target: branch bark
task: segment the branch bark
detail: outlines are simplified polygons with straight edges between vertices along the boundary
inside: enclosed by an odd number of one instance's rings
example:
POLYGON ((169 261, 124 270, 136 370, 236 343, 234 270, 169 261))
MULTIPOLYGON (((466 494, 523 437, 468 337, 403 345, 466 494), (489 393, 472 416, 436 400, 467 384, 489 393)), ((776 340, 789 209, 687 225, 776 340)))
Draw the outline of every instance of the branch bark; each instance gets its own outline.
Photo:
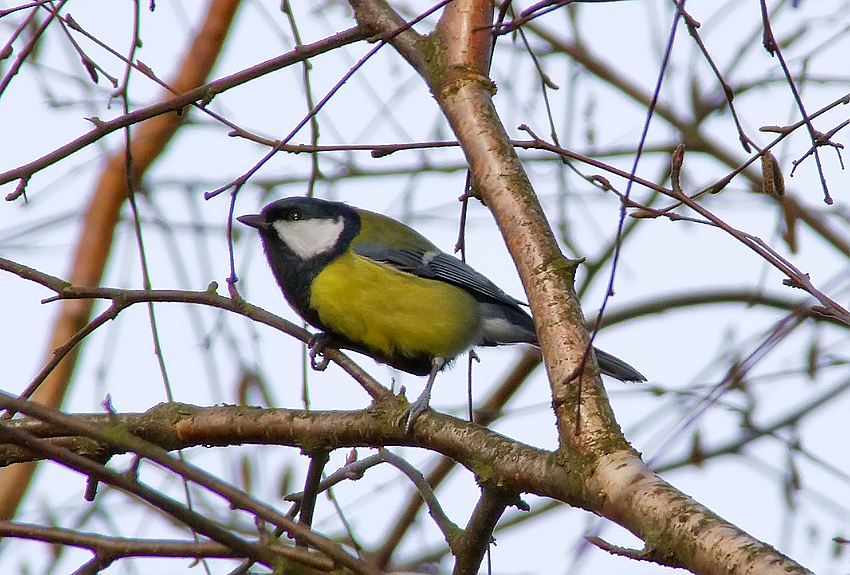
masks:
MULTIPOLYGON (((488 77, 493 2, 475 0, 457 0, 446 7, 434 34, 416 38, 411 30, 392 41, 393 46, 420 73, 442 109, 465 153, 475 190, 492 211, 522 279, 534 315, 551 389, 561 443, 554 460, 562 471, 552 473, 548 491, 557 492, 562 500, 602 515, 626 527, 646 543, 645 553, 666 565, 679 565, 697 573, 768 573, 807 572, 803 567, 737 529, 651 473, 623 436, 612 414, 594 362, 584 357, 590 341, 573 287, 573 275, 580 262, 568 260, 561 254, 545 216, 493 104, 494 87, 488 77), (561 483, 565 470, 573 481, 580 475, 582 484, 578 493, 561 483)), ((403 25, 403 21, 383 0, 351 0, 359 25, 383 34, 403 25)))

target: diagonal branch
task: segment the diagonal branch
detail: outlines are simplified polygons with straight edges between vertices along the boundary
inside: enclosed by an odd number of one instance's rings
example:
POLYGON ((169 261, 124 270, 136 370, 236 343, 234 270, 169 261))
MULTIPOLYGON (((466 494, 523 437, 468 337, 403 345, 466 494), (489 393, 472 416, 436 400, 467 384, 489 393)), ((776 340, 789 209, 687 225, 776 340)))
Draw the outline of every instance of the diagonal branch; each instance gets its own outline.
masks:
MULTIPOLYGON (((573 287, 573 276, 579 262, 564 259, 493 104, 493 87, 487 75, 493 3, 484 1, 458 0, 447 6, 435 32, 427 38, 428 62, 422 66, 421 43, 392 44, 426 81, 464 150, 476 191, 492 211, 519 272, 529 298, 551 386, 560 436, 559 456, 572 477, 581 475, 584 487, 579 498, 569 502, 605 516, 631 530, 645 541, 647 554, 665 564, 675 563, 698 573, 771 573, 808 572, 801 566, 744 533, 666 483, 648 469, 621 434, 601 386, 595 364, 584 357, 590 342, 573 287), (580 420, 581 434, 572 432, 580 420)), ((360 25, 378 30, 386 21, 398 26, 399 16, 383 1, 350 0, 360 25), (366 22, 364 18, 380 12, 381 18, 366 22)), ((550 487, 556 490, 560 482, 554 476, 550 487)))
MULTIPOLYGON (((108 299, 114 304, 102 314, 87 324, 54 351, 54 355, 33 383, 39 383, 45 373, 49 375, 63 357, 75 350, 75 346, 86 336, 106 321, 115 317, 122 310, 137 303, 194 303, 228 311, 239 314, 279 330, 308 344, 312 334, 303 328, 242 300, 220 296, 216 292, 217 285, 213 283, 206 291, 201 292, 181 290, 130 290, 95 287, 76 287, 65 281, 0 257, 0 270, 5 270, 53 290, 58 294, 44 301, 64 300, 68 301, 81 300, 108 299)), ((326 348, 324 356, 337 364, 363 386, 374 400, 390 397, 391 392, 376 381, 343 353, 336 349, 326 348)), ((23 396, 28 397, 29 393, 24 392, 23 396)))
MULTIPOLYGON (((305 61, 314 56, 366 38, 367 34, 356 28, 352 28, 311 44, 300 46, 287 53, 234 74, 206 84, 180 88, 185 83, 177 81, 167 84, 173 89, 178 91, 182 95, 172 97, 109 121, 98 122, 90 132, 27 164, 0 174, 0 185, 20 179, 27 180, 35 173, 65 158, 111 133, 132 125, 176 112, 167 122, 182 123, 182 112, 187 106, 196 105, 202 106, 218 94, 267 74, 294 64, 305 61)), ((16 200, 23 192, 23 187, 6 196, 6 200, 16 200)))

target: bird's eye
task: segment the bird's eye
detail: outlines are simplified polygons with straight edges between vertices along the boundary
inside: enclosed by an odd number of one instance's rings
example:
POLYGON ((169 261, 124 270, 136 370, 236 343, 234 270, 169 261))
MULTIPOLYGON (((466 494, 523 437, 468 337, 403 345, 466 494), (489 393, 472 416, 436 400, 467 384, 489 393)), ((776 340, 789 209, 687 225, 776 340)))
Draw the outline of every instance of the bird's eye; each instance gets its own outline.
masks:
POLYGON ((287 218, 288 221, 298 221, 303 219, 303 215, 300 210, 294 209, 288 213, 287 218))

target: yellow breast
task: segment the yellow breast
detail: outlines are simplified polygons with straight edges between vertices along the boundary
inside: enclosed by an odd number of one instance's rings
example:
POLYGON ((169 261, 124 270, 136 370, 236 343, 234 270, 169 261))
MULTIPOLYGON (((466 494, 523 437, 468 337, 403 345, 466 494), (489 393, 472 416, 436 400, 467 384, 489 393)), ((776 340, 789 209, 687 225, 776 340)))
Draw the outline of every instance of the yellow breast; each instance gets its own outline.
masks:
POLYGON ((310 307, 316 311, 322 323, 332 332, 388 356, 418 357, 424 355, 452 358, 476 344, 481 328, 481 320, 476 300, 463 289, 435 280, 423 279, 362 257, 349 251, 328 265, 316 277, 311 286, 310 307))

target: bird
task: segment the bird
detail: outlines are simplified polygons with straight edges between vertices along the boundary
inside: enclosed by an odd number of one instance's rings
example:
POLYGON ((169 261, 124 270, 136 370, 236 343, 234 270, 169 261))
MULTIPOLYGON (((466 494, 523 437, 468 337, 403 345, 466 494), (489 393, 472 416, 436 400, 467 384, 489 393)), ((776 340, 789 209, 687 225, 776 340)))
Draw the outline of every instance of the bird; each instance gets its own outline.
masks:
MULTIPOLYGON (((310 353, 319 352, 324 345, 357 351, 402 371, 428 378, 424 390, 402 415, 407 433, 419 415, 429 408, 430 397, 436 374, 450 364, 454 358, 476 346, 494 346, 523 343, 540 347, 532 317, 523 309, 523 304, 463 261, 443 251, 418 232, 393 218, 338 202, 295 195, 270 202, 259 213, 240 216, 235 219, 259 232, 268 264, 289 305, 308 323, 320 331, 310 353)), ((644 376, 629 364, 608 353, 593 348, 601 373, 623 381, 647 381, 644 376)))

